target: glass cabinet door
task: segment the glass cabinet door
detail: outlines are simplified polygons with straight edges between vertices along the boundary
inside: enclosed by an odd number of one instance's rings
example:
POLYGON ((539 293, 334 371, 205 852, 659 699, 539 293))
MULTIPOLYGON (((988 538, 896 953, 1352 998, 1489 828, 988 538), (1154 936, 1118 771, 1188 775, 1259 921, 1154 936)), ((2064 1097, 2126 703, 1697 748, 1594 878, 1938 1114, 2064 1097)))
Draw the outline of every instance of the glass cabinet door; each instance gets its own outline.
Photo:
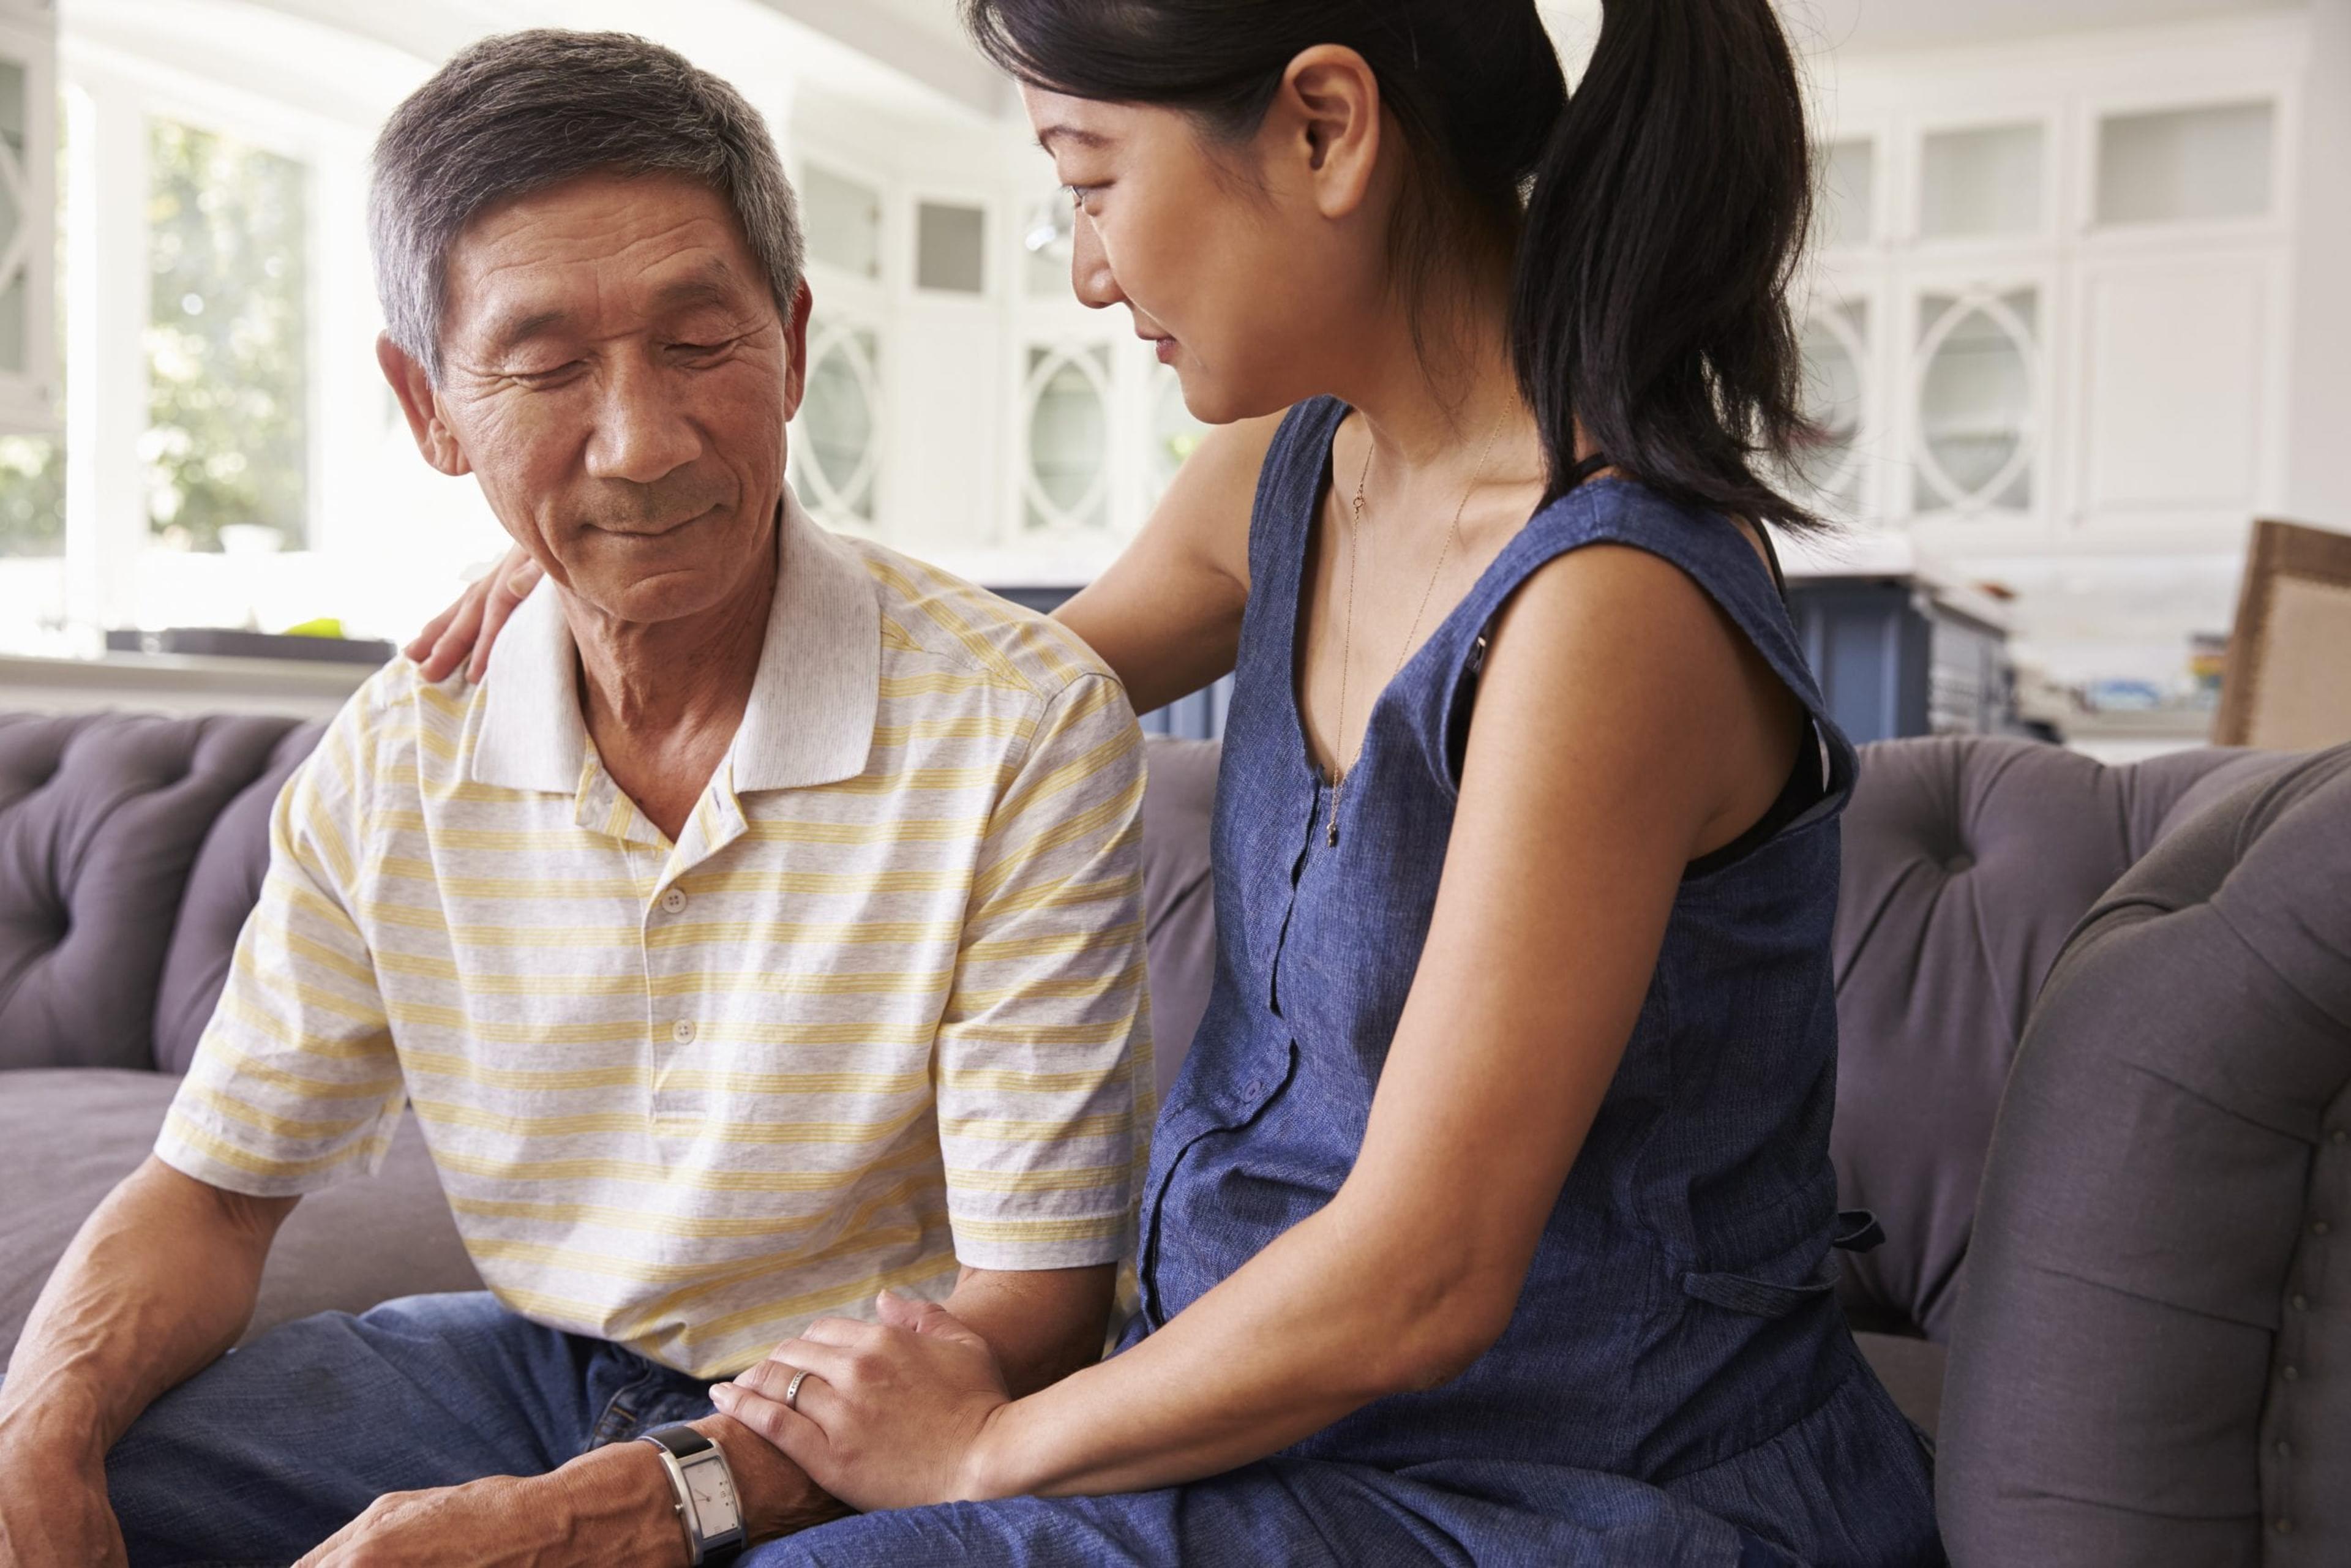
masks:
POLYGON ((815 516, 835 526, 872 525, 875 520, 875 477, 879 465, 881 423, 878 393, 878 340, 872 329, 835 324, 816 333, 810 354, 807 391, 795 426, 792 463, 800 500, 815 516))
POLYGON ((2033 460, 2038 435, 2037 360, 2038 290, 2029 287, 2001 293, 1980 289, 1921 295, 1916 418, 1918 438, 1914 454, 1914 507, 1919 511, 2027 510, 2033 503, 2033 460))
POLYGON ((812 162, 805 168, 799 193, 810 259, 855 277, 879 281, 883 275, 883 210, 881 193, 870 185, 812 162))
POLYGON ((1026 470, 1023 486, 1025 527, 1033 530, 1101 529, 1109 524, 1110 359, 1106 346, 1030 349, 1029 376, 1024 400, 1027 414, 1026 470))
POLYGON ((1861 511, 1864 468, 1861 441, 1865 421, 1870 308, 1865 299, 1823 306, 1808 318, 1801 335, 1806 413, 1816 428, 1818 439, 1797 456, 1792 476, 1799 494, 1815 507, 1840 517, 1852 518, 1861 511))
POLYGON ((2044 164, 2043 127, 2035 122, 1930 133, 1922 141, 1919 185, 1919 233, 1928 239, 1977 239, 2028 235, 2043 228, 2044 164))

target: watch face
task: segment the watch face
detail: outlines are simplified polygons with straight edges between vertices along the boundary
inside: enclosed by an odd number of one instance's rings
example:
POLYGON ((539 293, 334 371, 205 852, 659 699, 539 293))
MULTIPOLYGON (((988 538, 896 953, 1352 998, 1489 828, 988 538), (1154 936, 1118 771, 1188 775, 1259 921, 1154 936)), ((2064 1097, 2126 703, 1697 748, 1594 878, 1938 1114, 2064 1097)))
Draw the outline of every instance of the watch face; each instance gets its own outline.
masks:
POLYGON ((705 1536, 723 1535, 739 1523, 739 1511, 725 1462, 715 1458, 687 1465, 685 1471, 689 1491, 694 1500, 700 1530, 705 1536))

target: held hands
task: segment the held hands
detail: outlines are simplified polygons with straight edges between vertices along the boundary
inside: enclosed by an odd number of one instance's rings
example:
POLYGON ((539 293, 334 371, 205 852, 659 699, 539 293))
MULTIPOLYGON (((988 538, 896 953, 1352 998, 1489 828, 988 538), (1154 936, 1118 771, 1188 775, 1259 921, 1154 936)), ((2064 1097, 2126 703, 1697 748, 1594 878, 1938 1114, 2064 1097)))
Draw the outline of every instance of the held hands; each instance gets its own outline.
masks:
POLYGON ((425 680, 436 684, 464 665, 469 682, 478 684, 484 676, 493 644, 509 615, 543 577, 543 569, 517 546, 510 549, 498 564, 471 585, 453 605, 435 618, 402 651, 420 666, 425 680))
POLYGON ((902 1298, 885 1290, 879 1298, 880 1324, 825 1318, 734 1380, 711 1389, 716 1406, 778 1447, 828 1492, 862 1511, 891 1509, 1006 1494, 992 1479, 986 1440, 1010 1398, 992 1352, 980 1336, 940 1305, 902 1298), (782 1402, 794 1375, 806 1372, 793 1409, 782 1402))

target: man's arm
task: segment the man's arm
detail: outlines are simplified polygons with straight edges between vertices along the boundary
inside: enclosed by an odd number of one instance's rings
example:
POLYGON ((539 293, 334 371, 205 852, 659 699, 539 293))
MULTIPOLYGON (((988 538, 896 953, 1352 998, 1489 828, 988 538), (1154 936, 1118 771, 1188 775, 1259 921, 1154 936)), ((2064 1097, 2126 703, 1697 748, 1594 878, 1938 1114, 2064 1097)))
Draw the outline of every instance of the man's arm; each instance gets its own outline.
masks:
MULTIPOLYGON (((565 1538, 593 1542, 598 1559, 661 1565, 686 1562, 683 1529, 673 1514, 674 1489, 652 1446, 629 1441, 599 1448, 534 1481, 496 1480, 476 1487, 399 1500, 388 1506, 377 1528, 394 1527, 397 1510, 414 1510, 405 1530, 448 1530, 450 1539, 484 1540, 496 1527, 480 1518, 431 1520, 431 1512, 476 1508, 538 1516, 530 1532, 538 1539, 565 1538)), ((1102 1266, 1009 1272, 965 1269, 947 1308, 987 1341, 1015 1396, 1034 1392, 1099 1358, 1114 1291, 1114 1267, 1102 1266)), ((736 1481, 750 1541, 761 1542, 820 1524, 849 1512, 763 1437, 726 1414, 716 1414, 689 1424, 721 1447, 736 1481)), ((340 1559, 324 1550, 315 1561, 327 1565, 340 1559)))
POLYGON ((1115 1265, 1105 1264, 1066 1269, 1005 1271, 964 1269, 946 1309, 987 1341, 1014 1397, 1023 1397, 1100 1359, 1115 1291, 1115 1265))
POLYGON ((38 1298, 0 1391, 0 1559, 27 1568, 121 1562, 123 1546, 107 1500, 104 1457, 150 1402, 216 1358, 235 1342, 251 1317, 266 1252, 295 1198, 259 1198, 211 1186, 151 1157, 119 1186, 85 1222, 38 1298))

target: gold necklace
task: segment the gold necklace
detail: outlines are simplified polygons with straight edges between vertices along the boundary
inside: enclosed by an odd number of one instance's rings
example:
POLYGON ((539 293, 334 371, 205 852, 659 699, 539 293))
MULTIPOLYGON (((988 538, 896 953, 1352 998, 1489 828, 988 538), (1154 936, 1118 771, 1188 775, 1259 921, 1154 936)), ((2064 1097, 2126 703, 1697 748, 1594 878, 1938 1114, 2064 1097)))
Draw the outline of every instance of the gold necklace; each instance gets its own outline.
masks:
MULTIPOLYGON (((1365 487, 1374 448, 1368 430, 1366 455, 1351 505, 1352 519, 1348 533, 1349 550, 1347 601, 1343 624, 1341 690, 1334 750, 1344 744, 1356 568, 1356 540, 1366 510, 1365 487)), ((1390 683, 1399 674, 1414 646, 1414 641, 1436 584, 1458 537, 1459 525, 1507 416, 1495 422, 1451 521, 1439 555, 1401 648, 1390 683)), ((1338 818, 1343 791, 1353 768, 1342 768, 1334 763, 1326 845, 1334 848, 1338 841, 1338 818)))

